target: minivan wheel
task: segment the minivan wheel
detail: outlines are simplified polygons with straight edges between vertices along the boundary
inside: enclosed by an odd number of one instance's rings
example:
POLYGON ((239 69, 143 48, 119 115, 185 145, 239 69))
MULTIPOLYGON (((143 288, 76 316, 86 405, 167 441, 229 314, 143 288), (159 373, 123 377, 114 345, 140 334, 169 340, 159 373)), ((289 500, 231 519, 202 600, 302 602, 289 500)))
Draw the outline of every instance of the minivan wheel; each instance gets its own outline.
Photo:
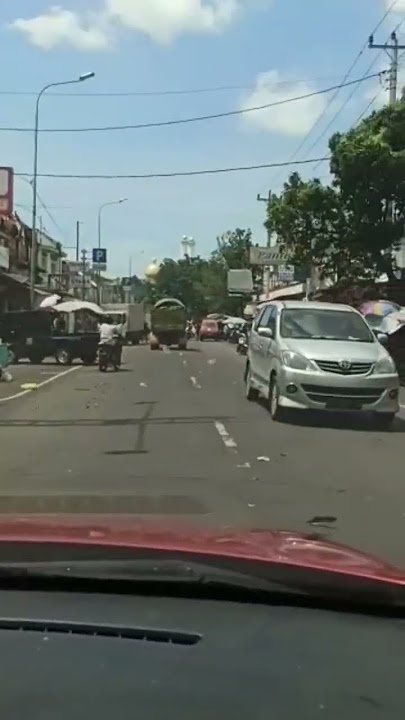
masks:
POLYGON ((269 402, 268 402, 270 414, 273 420, 277 422, 280 422, 284 420, 286 415, 285 410, 280 404, 279 400, 280 394, 277 381, 277 377, 273 375, 270 381, 269 396, 269 402))
POLYGON ((259 395, 258 391, 252 384, 251 373, 250 366, 248 365, 245 376, 245 394, 248 401, 254 401, 258 399, 259 395))
POLYGON ((374 424, 377 429, 386 430, 390 429, 394 421, 396 414, 391 412, 385 413, 374 413, 374 424))

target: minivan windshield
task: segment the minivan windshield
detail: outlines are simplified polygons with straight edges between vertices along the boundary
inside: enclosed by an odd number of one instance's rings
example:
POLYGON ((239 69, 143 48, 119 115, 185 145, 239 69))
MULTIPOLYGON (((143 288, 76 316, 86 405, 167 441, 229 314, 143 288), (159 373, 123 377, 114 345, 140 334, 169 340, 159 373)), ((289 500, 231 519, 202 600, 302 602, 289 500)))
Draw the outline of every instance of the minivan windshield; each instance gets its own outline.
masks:
POLYGON ((280 336, 288 338, 346 341, 374 343, 373 334, 361 316, 354 312, 340 310, 308 308, 303 309, 289 308, 282 310, 280 322, 280 336))

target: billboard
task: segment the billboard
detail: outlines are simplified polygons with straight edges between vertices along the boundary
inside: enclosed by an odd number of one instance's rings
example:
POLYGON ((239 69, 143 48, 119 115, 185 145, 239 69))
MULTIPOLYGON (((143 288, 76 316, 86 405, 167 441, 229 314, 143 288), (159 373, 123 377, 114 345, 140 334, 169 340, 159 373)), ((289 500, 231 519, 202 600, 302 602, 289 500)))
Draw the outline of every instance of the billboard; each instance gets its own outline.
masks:
POLYGON ((12 167, 0 167, 0 215, 11 216, 13 212, 14 178, 14 172, 12 167))
POLYGON ((229 270, 227 277, 227 289, 229 294, 238 294, 236 295, 252 294, 253 290, 253 279, 251 270, 245 269, 238 269, 234 270, 229 270))
POLYGON ((286 258, 281 255, 280 250, 277 246, 271 247, 266 247, 254 246, 250 248, 250 264, 253 265, 265 266, 286 265, 286 258))

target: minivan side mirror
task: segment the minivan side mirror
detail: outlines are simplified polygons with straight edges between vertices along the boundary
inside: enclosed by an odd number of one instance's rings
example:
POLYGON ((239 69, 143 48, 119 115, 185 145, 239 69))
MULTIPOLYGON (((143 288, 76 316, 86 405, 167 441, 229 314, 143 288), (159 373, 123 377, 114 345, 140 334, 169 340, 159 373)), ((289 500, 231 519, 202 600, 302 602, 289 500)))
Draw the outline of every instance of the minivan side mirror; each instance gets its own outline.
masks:
POLYGON ((257 332, 261 337, 271 339, 275 336, 272 329, 268 327, 259 327, 257 332))
POLYGON ((385 333, 380 332, 376 332, 376 337, 379 342, 383 345, 386 345, 388 342, 388 335, 385 333))

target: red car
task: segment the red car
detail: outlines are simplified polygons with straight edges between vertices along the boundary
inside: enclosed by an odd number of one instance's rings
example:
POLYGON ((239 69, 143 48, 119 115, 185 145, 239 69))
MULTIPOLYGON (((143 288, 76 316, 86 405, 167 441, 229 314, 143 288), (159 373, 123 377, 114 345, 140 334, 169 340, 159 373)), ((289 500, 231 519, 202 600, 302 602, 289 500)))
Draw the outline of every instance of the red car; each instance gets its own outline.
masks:
POLYGON ((216 320, 208 319, 204 319, 201 324, 199 335, 200 342, 209 339, 216 340, 216 341, 221 339, 222 335, 220 324, 216 320))
POLYGON ((405 715, 403 684, 405 612, 405 573, 365 554, 324 541, 317 536, 284 531, 181 528, 178 522, 170 528, 122 515, 15 517, 0 516, 0 650, 2 688, 0 703, 3 718, 14 720, 29 717, 85 720, 141 717, 147 720, 192 720, 281 718, 285 720, 324 718, 331 720, 397 720, 405 715))

